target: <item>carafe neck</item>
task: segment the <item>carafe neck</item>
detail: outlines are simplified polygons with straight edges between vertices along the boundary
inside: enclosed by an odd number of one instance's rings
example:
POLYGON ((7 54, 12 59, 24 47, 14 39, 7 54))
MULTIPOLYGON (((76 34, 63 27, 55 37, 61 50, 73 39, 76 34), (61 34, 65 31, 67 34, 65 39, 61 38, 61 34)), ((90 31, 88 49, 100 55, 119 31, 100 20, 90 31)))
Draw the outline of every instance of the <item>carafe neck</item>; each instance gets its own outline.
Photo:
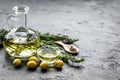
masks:
POLYGON ((14 13, 16 17, 16 24, 17 22, 16 27, 27 27, 27 14, 29 10, 29 7, 27 6, 15 6, 14 8, 13 6, 14 13))

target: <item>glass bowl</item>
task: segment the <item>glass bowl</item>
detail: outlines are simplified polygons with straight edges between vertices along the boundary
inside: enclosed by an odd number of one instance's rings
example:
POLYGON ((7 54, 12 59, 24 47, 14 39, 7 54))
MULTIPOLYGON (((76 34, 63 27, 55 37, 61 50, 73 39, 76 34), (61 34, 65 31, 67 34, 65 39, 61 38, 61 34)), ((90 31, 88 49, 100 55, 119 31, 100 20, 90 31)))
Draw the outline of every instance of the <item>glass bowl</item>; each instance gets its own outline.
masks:
POLYGON ((61 53, 60 50, 59 50, 54 47, 45 47, 47 48, 42 48, 38 50, 37 54, 38 58, 42 61, 45 61, 49 63, 47 64, 52 64, 57 60, 59 59, 61 53))

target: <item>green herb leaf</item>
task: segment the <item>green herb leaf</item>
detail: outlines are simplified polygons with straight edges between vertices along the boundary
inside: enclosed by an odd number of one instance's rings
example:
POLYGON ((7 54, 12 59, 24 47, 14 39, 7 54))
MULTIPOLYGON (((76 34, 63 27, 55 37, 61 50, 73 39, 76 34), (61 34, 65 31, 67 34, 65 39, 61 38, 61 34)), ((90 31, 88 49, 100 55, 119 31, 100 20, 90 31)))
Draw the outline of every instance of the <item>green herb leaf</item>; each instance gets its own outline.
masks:
POLYGON ((8 32, 8 31, 4 29, 0 29, 0 45, 2 45, 2 42, 5 36, 8 32))
POLYGON ((62 54, 60 58, 61 59, 65 62, 67 63, 69 61, 77 63, 83 62, 84 60, 84 58, 83 57, 77 58, 76 58, 70 54, 66 52, 62 52, 62 54))

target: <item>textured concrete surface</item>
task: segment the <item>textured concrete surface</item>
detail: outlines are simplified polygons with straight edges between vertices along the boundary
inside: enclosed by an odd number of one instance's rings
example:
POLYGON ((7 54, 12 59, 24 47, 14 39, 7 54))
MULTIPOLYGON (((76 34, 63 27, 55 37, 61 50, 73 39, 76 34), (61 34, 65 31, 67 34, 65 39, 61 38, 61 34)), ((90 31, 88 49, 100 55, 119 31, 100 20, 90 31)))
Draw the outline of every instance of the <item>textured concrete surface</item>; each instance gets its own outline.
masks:
POLYGON ((5 20, 8 15, 12 13, 11 9, 12 9, 13 6, 18 5, 24 4, 30 6, 31 9, 29 13, 29 18, 28 26, 43 33, 49 32, 52 33, 60 33, 68 35, 75 38, 79 38, 79 41, 74 44, 79 47, 80 51, 80 52, 78 56, 84 56, 86 60, 83 63, 77 64, 80 67, 72 66, 74 65, 65 64, 62 70, 60 71, 55 70, 57 69, 51 69, 46 72, 42 72, 39 67, 34 71, 32 71, 28 70, 25 66, 23 66, 19 69, 15 69, 11 64, 5 57, 5 53, 3 49, 0 50, 0 80, 120 80, 120 0, 0 0, 0 28, 10 28, 6 25, 5 20))

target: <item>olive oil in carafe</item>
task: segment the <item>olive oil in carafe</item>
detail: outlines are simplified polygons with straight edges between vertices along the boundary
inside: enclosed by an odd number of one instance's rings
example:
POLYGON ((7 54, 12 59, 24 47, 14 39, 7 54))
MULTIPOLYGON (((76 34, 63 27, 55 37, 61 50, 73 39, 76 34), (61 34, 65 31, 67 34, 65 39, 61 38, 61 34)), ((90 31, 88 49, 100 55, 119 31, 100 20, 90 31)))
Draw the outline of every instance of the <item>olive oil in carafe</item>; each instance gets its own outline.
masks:
POLYGON ((26 32, 18 32, 15 29, 13 30, 12 31, 8 33, 9 34, 5 36, 5 40, 3 42, 4 47, 7 52, 12 56, 15 56, 28 57, 33 55, 37 53, 36 52, 38 48, 40 45, 40 41, 39 37, 35 34, 35 32, 31 30, 27 30, 26 32), (14 32, 15 30, 16 32, 14 32))

